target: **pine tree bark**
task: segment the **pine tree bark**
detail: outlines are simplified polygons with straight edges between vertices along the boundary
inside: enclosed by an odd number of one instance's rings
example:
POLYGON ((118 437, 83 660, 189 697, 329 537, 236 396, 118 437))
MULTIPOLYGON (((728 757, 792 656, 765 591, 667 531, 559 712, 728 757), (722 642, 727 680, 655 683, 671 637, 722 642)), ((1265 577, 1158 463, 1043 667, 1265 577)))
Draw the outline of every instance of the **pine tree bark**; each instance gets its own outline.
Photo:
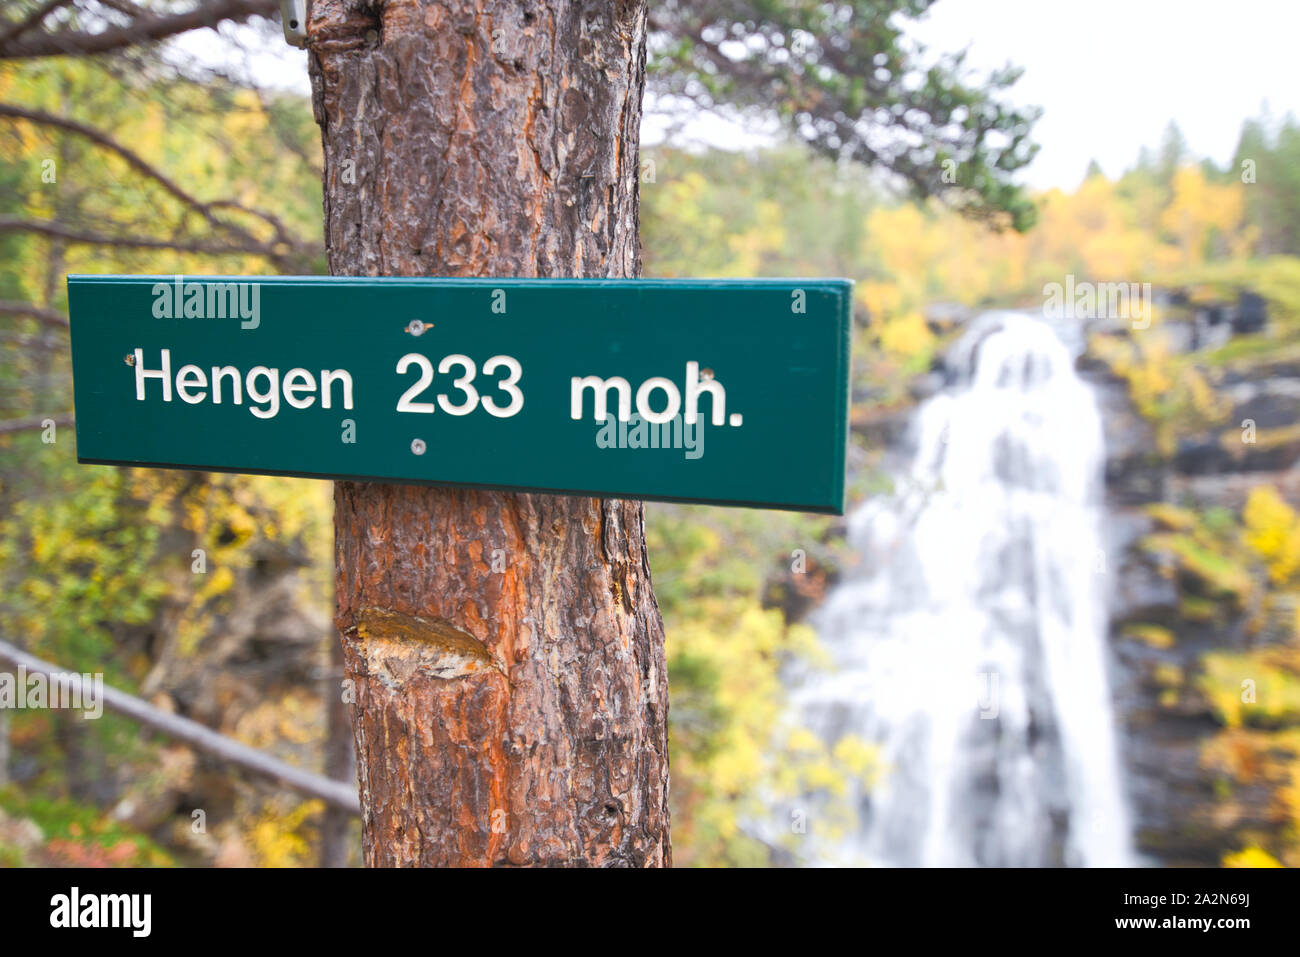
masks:
MULTIPOLYGON (((668 865, 667 696, 662 624, 651 586, 639 502, 356 483, 336 484, 337 622, 355 695, 353 720, 363 811, 364 858, 371 865, 668 865)), ((645 0, 313 0, 309 26, 314 104, 325 152, 325 229, 332 274, 631 278, 640 272, 637 232, 638 139, 645 66, 645 0)))

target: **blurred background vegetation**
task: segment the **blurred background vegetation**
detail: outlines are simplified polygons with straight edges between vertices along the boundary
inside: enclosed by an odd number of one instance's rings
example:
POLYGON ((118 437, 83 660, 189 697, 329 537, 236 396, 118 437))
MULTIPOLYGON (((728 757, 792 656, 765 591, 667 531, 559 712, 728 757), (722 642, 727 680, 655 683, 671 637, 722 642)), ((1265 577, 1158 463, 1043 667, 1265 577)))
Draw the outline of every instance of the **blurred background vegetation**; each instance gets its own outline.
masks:
MULTIPOLYGON (((1150 281, 1166 293, 1152 313, 1153 328, 1188 328, 1249 295, 1264 300, 1268 322, 1216 342, 1093 328, 1085 363, 1127 393, 1144 437, 1124 467, 1172 479, 1127 502, 1149 525, 1134 548, 1178 594, 1175 603, 1134 609, 1114 625, 1158 711, 1197 720, 1196 769, 1213 791, 1189 822, 1194 839, 1141 838, 1143 848, 1173 863, 1212 853, 1222 863, 1300 865, 1300 514, 1285 474, 1300 453, 1300 425, 1286 406, 1244 452, 1231 385, 1300 365, 1300 124, 1266 115, 1243 125, 1237 156, 1222 169, 1191 154, 1173 125, 1118 179, 1094 170, 1073 190, 1029 193, 987 173, 990 156, 962 152, 956 203, 941 196, 942 149, 922 169, 906 158, 848 155, 833 129, 804 129, 800 97, 864 97, 844 77, 738 89, 707 77, 708 43, 668 45, 658 60, 666 91, 751 105, 778 93, 796 121, 762 149, 727 151, 665 141, 642 151, 641 218, 646 276, 845 276, 856 280, 853 504, 889 486, 879 461, 889 428, 911 407, 962 315, 987 307, 1042 307, 1044 284, 1063 280, 1150 281), (1176 478, 1210 470, 1241 480, 1215 495, 1176 478), (1260 693, 1249 703, 1238 694, 1241 674, 1257 676, 1260 693), (1179 464, 1208 449, 1223 453, 1202 471, 1179 464)), ((322 770, 339 677, 331 665, 331 493, 327 482, 85 466, 75 464, 64 276, 69 273, 246 274, 323 272, 319 141, 307 97, 176 64, 157 54, 0 59, 0 421, 14 426, 0 432, 0 636, 70 671, 103 672, 108 682, 303 767, 322 770), (57 442, 26 422, 58 418, 57 442), (191 570, 195 548, 206 550, 206 572, 191 570)), ((815 791, 844 796, 847 781, 880 773, 869 746, 847 738, 831 750, 786 719, 782 669, 821 666, 809 613, 853 562, 842 520, 783 513, 647 504, 651 567, 668 634, 674 858, 683 866, 798 863, 797 844, 775 844, 757 824, 776 800, 815 791)), ((308 865, 321 860, 324 806, 256 781, 112 714, 93 722, 59 711, 13 711, 0 718, 7 756, 0 774, 0 863, 14 865, 308 865)), ((798 19, 815 4, 757 4, 798 19)), ((888 52, 892 40, 863 28, 857 41, 888 52)), ((664 4, 662 29, 671 34, 680 5, 664 4)), ((950 109, 979 99, 945 87, 950 109)), ((1031 117, 1016 114, 1003 124, 1027 132, 1031 117)), ((851 826, 849 807, 822 826, 851 826)), ((1018 141, 1012 171, 1033 154, 1018 141)))

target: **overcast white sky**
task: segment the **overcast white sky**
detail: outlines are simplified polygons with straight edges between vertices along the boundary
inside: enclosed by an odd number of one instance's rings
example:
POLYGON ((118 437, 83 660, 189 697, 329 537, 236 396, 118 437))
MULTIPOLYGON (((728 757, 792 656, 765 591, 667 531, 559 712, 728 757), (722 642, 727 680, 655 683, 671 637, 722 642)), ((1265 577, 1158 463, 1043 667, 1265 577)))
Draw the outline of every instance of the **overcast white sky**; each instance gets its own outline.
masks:
MULTIPOLYGON (((1177 121, 1193 152, 1222 164, 1232 157, 1243 119, 1258 115, 1266 101, 1275 118, 1300 109, 1300 1, 1292 0, 940 0, 912 34, 937 53, 969 48, 968 64, 982 71, 1013 62, 1025 70, 1013 93, 1016 102, 1045 108, 1034 137, 1042 148, 1024 178, 1031 186, 1073 188, 1082 178, 1089 160, 1095 157, 1108 175, 1116 176, 1135 161, 1140 146, 1156 147, 1168 121, 1177 121)), ((261 78, 307 90, 305 54, 278 42, 256 68, 261 78)), ((690 136, 730 147, 761 142, 761 137, 715 121, 688 126, 690 136)), ((210 34, 184 37, 185 48, 207 59, 222 57, 210 34)), ((664 123, 650 115, 643 131, 645 142, 654 143, 662 136, 664 123)))
POLYGON ((1300 1, 1284 0, 940 0, 915 35, 935 49, 956 50, 969 46, 969 63, 986 69, 1014 61, 1026 70, 1016 87, 1017 102, 1041 105, 1045 111, 1035 130, 1042 148, 1026 175, 1031 185, 1073 188, 1082 178, 1089 159, 1095 157, 1108 175, 1116 175, 1132 164, 1141 145, 1156 146, 1168 120, 1177 122, 1194 153, 1223 163, 1231 159, 1243 119, 1258 115, 1265 100, 1275 117, 1300 110, 1300 1))

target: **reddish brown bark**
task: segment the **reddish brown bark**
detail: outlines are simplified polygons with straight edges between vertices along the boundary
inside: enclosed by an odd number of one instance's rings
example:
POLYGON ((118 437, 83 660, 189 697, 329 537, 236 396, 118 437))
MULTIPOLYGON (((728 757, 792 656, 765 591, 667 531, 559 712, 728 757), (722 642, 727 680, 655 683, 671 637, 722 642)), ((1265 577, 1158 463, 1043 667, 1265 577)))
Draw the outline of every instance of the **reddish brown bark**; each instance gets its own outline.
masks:
MULTIPOLYGON (((651 588, 640 503, 341 482, 336 486, 337 622, 355 691, 354 722, 363 810, 365 859, 369 865, 667 865, 670 861, 667 800, 667 693, 661 621, 651 588)), ((309 27, 315 107, 324 142, 326 237, 332 273, 384 275, 628 277, 638 275, 637 210, 638 135, 645 62, 645 2, 511 0, 389 0, 379 3, 314 0, 309 27)))

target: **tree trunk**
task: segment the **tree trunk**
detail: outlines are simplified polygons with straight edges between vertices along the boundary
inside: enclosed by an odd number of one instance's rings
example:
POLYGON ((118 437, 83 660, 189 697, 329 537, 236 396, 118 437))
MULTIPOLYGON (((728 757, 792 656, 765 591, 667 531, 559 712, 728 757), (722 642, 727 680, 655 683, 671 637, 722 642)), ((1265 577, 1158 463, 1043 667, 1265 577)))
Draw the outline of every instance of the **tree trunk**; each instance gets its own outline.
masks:
MULTIPOLYGON (((363 812, 364 857, 368 865, 668 865, 667 691, 661 618, 652 591, 639 502, 338 482, 335 497, 337 623, 356 696, 353 720, 363 812)), ((309 27, 314 103, 325 151, 325 229, 330 268, 334 274, 625 278, 638 275, 637 204, 638 140, 645 62, 645 0, 386 0, 376 3, 314 0, 309 27)))

